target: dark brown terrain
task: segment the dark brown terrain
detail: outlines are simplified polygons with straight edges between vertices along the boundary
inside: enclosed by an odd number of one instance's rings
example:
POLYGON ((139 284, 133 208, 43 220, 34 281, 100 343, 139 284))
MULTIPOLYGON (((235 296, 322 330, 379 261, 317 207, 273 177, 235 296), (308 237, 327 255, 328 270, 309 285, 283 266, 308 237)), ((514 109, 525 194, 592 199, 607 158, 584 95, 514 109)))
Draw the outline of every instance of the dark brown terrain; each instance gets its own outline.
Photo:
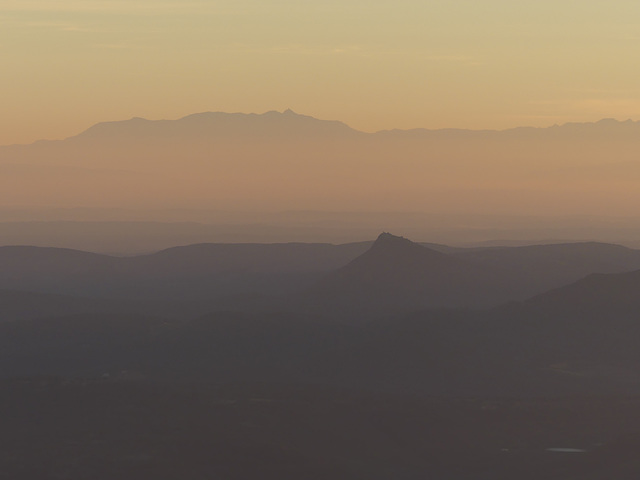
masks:
POLYGON ((216 479, 356 479, 636 479, 640 470, 636 453, 640 445, 640 301, 636 251, 611 245, 575 244, 469 249, 419 244, 385 233, 372 244, 195 245, 138 257, 120 258, 68 250, 9 247, 0 249, 0 286, 7 287, 0 296, 0 477, 10 479, 148 479, 181 477, 216 479))

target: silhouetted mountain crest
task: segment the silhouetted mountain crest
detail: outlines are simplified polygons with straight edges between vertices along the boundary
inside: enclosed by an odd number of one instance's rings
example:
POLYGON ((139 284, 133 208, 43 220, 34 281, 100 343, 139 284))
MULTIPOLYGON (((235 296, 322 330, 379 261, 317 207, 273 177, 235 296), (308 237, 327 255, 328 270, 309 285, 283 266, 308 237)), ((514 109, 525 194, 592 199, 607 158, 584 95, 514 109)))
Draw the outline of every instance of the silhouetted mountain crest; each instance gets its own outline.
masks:
MULTIPOLYGON (((480 129, 476 130, 455 128, 429 129, 422 128, 381 130, 375 133, 367 133, 354 129, 341 121, 320 119, 298 113, 289 108, 281 112, 273 110, 261 114, 251 113, 204 112, 191 114, 175 120, 151 120, 139 117, 134 117, 128 120, 99 122, 77 135, 69 137, 65 140, 40 140, 30 144, 41 146, 79 139, 85 140, 125 136, 132 138, 149 136, 154 134, 162 136, 168 133, 179 134, 188 134, 187 125, 192 128, 196 125, 229 125, 238 130, 238 134, 250 134, 252 127, 258 125, 263 127, 271 123, 290 126, 297 125, 326 134, 331 133, 338 134, 351 133, 360 136, 381 137, 397 137, 398 141, 407 137, 425 137, 433 139, 468 138, 488 139, 511 138, 556 138, 562 134, 573 140, 576 135, 591 134, 613 135, 616 139, 620 135, 634 135, 640 131, 640 122, 629 119, 623 121, 612 118, 605 118, 592 122, 571 122, 544 127, 530 127, 524 126, 500 130, 480 129)), ((3 149, 26 147, 30 145, 5 145, 3 149)), ((262 133, 274 134, 268 129, 262 133)))
POLYGON ((396 236, 392 234, 387 232, 382 232, 378 237, 374 243, 373 246, 378 248, 383 247, 390 245, 407 245, 414 243, 404 237, 400 236, 396 236))
MULTIPOLYGON (((379 261, 384 257, 392 262, 401 262, 407 268, 412 268, 416 263, 420 265, 424 261, 432 262, 435 258, 443 261, 446 259, 456 263, 460 261, 445 254, 414 242, 402 236, 396 236, 387 232, 380 234, 369 250, 362 255, 365 260, 375 258, 379 261)), ((388 266, 394 268, 393 263, 388 266)))
POLYGON ((167 136, 200 136, 206 138, 217 133, 236 136, 249 135, 273 135, 277 136, 289 134, 330 134, 339 135, 347 133, 360 133, 343 123, 338 121, 321 120, 310 116, 302 115, 288 109, 283 112, 269 111, 262 114, 255 114, 215 112, 204 112, 191 114, 176 120, 152 120, 136 117, 125 121, 103 122, 96 124, 78 135, 67 140, 110 139, 119 137, 134 138, 138 137, 145 138, 154 137, 163 138, 167 136))
POLYGON ((468 138, 493 138, 506 137, 537 138, 556 137, 561 133, 573 139, 575 135, 590 134, 616 135, 635 134, 640 128, 640 123, 631 120, 621 121, 611 118, 606 118, 595 122, 575 123, 567 123, 544 128, 526 127, 519 127, 503 130, 472 130, 451 128, 439 129, 383 130, 374 134, 367 134, 354 129, 341 121, 323 120, 288 109, 282 112, 272 110, 261 114, 249 113, 204 112, 191 114, 176 120, 150 120, 136 116, 128 120, 101 122, 94 125, 76 136, 70 137, 66 140, 79 140, 125 138, 135 139, 191 136, 208 136, 217 133, 238 136, 259 134, 277 136, 289 134, 351 135, 396 136, 400 139, 408 135, 442 139, 463 137, 468 138))
POLYGON ((375 135, 388 137, 392 136, 400 138, 413 137, 420 137, 443 140, 452 139, 504 140, 508 139, 525 141, 530 140, 551 140, 564 139, 572 142, 578 139, 584 140, 584 135, 594 135, 606 138, 618 138, 628 136, 632 139, 640 130, 640 121, 634 121, 630 119, 623 121, 611 118, 607 118, 592 122, 568 122, 561 125, 557 124, 547 127, 534 127, 524 126, 498 130, 485 129, 481 130, 452 128, 432 129, 419 128, 404 130, 400 129, 380 130, 375 135))
POLYGON ((312 294, 316 299, 314 305, 347 307, 351 309, 381 312, 390 309, 415 309, 435 307, 465 307, 497 304, 509 297, 510 287, 507 281, 490 267, 428 248, 404 238, 385 232, 379 236, 370 249, 343 267, 328 275, 317 285, 312 294))

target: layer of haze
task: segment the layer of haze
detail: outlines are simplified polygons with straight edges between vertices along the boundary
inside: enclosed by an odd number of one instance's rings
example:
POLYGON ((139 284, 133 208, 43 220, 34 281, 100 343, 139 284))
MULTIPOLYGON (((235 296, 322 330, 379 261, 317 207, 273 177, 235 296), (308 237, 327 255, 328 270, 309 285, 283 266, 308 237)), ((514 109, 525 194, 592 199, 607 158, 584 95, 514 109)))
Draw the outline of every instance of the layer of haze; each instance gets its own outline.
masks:
POLYGON ((290 108, 320 118, 336 118, 362 131, 413 127, 507 128, 521 125, 544 126, 571 121, 593 121, 606 117, 637 119, 640 112, 640 71, 636 66, 640 48, 640 3, 628 0, 605 1, 541 0, 534 2, 451 0, 380 0, 274 1, 252 0, 188 1, 157 0, 0 0, 0 105, 0 144, 27 143, 43 138, 69 137, 100 121, 141 116, 152 119, 175 118, 203 110, 257 112, 290 108))
POLYGON ((354 130, 342 122, 321 120, 290 111, 259 114, 199 113, 175 120, 153 121, 140 118, 97 124, 79 135, 63 141, 40 142, 30 145, 0 147, 0 207, 12 207, 174 210, 212 210, 232 212, 324 211, 329 212, 420 212, 446 215, 465 214, 488 215, 571 215, 636 216, 640 195, 637 187, 640 176, 637 154, 640 143, 640 122, 607 119, 592 123, 577 123, 547 128, 522 128, 500 131, 448 130, 387 131, 371 134, 354 130))

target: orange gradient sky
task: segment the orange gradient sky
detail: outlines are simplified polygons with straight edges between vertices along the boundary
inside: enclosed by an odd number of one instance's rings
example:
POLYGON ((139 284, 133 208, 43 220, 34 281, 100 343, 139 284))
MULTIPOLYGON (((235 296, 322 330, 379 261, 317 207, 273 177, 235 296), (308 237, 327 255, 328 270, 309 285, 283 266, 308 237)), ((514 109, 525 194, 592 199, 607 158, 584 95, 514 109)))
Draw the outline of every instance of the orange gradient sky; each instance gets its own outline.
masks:
POLYGON ((522 125, 544 126, 571 121, 593 121, 605 117, 640 120, 640 3, 636 0, 544 0, 515 2, 511 0, 325 0, 319 3, 306 0, 182 0, 0 0, 0 106, 0 144, 25 143, 44 138, 63 138, 78 133, 96 122, 141 116, 152 119, 176 118, 198 111, 261 112, 288 108, 320 118, 339 119, 360 130, 421 127, 504 128, 522 125))

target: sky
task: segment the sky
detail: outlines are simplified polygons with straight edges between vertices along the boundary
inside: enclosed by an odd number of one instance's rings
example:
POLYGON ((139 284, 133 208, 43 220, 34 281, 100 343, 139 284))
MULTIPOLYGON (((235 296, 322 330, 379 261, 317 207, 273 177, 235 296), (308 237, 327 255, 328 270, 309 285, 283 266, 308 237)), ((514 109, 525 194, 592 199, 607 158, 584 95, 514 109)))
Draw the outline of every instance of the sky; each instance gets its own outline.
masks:
POLYGON ((395 128, 446 128, 500 129, 523 125, 542 126, 607 118, 640 120, 640 3, 636 0, 429 0, 218 0, 0 0, 0 106, 0 144, 27 143, 40 139, 58 139, 77 134, 97 122, 130 118, 171 119, 202 111, 255 112, 290 109, 319 118, 340 120, 364 132, 395 128))

